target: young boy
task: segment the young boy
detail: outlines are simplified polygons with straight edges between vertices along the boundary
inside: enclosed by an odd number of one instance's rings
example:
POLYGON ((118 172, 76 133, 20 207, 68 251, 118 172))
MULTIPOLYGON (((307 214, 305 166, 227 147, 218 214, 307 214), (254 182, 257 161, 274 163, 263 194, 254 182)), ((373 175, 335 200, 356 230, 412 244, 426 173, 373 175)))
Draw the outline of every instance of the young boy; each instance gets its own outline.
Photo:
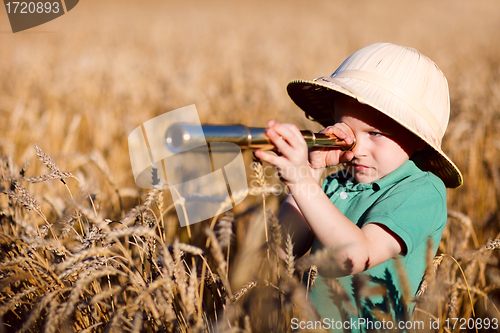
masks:
POLYGON ((436 253, 447 218, 445 187, 455 188, 462 184, 462 177, 459 170, 440 148, 449 117, 449 97, 447 81, 437 65, 414 49, 378 42, 354 53, 330 76, 308 81, 302 80, 290 82, 287 93, 306 114, 326 127, 322 132, 332 133, 350 143, 356 140, 351 152, 334 149, 309 149, 295 125, 269 121, 267 134, 278 150, 278 155, 272 155, 259 150, 255 152, 256 157, 277 167, 283 182, 289 187, 289 193, 278 216, 287 233, 293 235, 294 249, 299 257, 311 249, 311 254, 325 248, 332 248, 331 262, 324 267, 318 266, 318 279, 309 294, 309 298, 322 318, 322 327, 334 331, 402 331, 412 328, 411 317, 414 306, 411 299, 418 289, 426 268, 426 258, 429 252, 436 253), (318 183, 326 167, 344 164, 344 170, 329 176, 320 188, 318 183), (332 285, 337 292, 331 294, 332 285))

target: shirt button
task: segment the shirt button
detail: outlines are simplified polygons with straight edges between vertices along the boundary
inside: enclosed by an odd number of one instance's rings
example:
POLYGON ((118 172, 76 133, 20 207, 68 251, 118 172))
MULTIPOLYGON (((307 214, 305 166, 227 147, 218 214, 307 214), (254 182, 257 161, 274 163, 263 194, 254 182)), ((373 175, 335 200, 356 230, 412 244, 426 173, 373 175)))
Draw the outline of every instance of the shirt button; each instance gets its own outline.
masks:
POLYGON ((346 192, 341 192, 340 194, 340 198, 343 199, 347 199, 348 195, 346 192))

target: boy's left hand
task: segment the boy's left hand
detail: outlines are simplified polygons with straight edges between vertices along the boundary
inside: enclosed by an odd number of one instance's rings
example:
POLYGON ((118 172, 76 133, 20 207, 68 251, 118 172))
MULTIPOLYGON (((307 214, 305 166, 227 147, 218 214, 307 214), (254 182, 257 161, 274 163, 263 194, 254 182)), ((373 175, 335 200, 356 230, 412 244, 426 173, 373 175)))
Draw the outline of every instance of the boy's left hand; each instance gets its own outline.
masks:
POLYGON ((278 155, 267 153, 260 149, 255 151, 254 155, 261 160, 276 166, 283 182, 288 185, 297 184, 301 178, 309 176, 308 147, 302 135, 299 130, 295 125, 286 123, 279 123, 271 119, 268 123, 268 128, 266 133, 270 140, 276 147, 278 155))

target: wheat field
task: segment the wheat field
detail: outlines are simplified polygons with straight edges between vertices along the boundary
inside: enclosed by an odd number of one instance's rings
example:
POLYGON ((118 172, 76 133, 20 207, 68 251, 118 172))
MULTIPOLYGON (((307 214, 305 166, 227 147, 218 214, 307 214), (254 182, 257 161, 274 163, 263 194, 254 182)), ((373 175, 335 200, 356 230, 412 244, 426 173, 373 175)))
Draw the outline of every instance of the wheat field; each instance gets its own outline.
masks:
MULTIPOLYGON (((152 117, 195 103, 202 123, 239 123, 264 127, 268 119, 295 123, 300 128, 318 130, 322 127, 307 120, 286 94, 286 83, 297 78, 310 79, 331 73, 350 53, 373 42, 389 42, 414 47, 438 63, 450 84, 451 118, 442 147, 463 172, 464 186, 448 192, 449 219, 437 256, 429 253, 427 275, 418 296, 414 320, 425 321, 452 318, 491 320, 500 318, 500 121, 500 4, 492 0, 456 0, 405 2, 393 0, 327 1, 175 1, 86 0, 55 21, 12 35, 6 13, 0 9, 0 306, 0 332, 292 332, 291 318, 317 319, 299 279, 305 271, 315 273, 313 260, 293 258, 293 245, 277 224, 276 216, 284 196, 270 193, 269 188, 279 183, 271 167, 252 162, 251 152, 244 153, 251 194, 232 211, 186 228, 180 228, 169 191, 140 189, 135 185, 128 155, 127 137, 132 130, 152 117), (278 245, 286 249, 287 260, 281 262, 274 252, 278 245)), ((426 327, 425 332, 476 332, 475 328, 426 327)), ((477 331, 496 331, 485 326, 477 331)))

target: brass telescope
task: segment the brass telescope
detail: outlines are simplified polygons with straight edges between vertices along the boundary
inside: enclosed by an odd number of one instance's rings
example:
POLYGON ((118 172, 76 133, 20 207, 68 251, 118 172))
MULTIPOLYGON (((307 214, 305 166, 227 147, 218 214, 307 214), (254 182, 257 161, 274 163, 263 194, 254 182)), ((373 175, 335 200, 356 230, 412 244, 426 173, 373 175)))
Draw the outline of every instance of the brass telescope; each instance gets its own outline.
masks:
MULTIPOLYGON (((198 147, 205 147, 207 143, 232 143, 237 145, 242 149, 256 149, 273 150, 275 147, 266 135, 266 128, 250 127, 241 124, 235 125, 210 125, 202 124, 201 126, 184 123, 177 123, 170 126, 165 133, 165 142, 168 149, 174 153, 178 153, 198 147)), ((355 146, 355 140, 352 144, 348 144, 343 140, 332 134, 316 133, 309 130, 300 130, 301 134, 306 142, 308 147, 337 147, 345 151, 350 150, 355 146)), ((217 145, 211 145, 211 151, 224 151, 224 145, 217 145)))

